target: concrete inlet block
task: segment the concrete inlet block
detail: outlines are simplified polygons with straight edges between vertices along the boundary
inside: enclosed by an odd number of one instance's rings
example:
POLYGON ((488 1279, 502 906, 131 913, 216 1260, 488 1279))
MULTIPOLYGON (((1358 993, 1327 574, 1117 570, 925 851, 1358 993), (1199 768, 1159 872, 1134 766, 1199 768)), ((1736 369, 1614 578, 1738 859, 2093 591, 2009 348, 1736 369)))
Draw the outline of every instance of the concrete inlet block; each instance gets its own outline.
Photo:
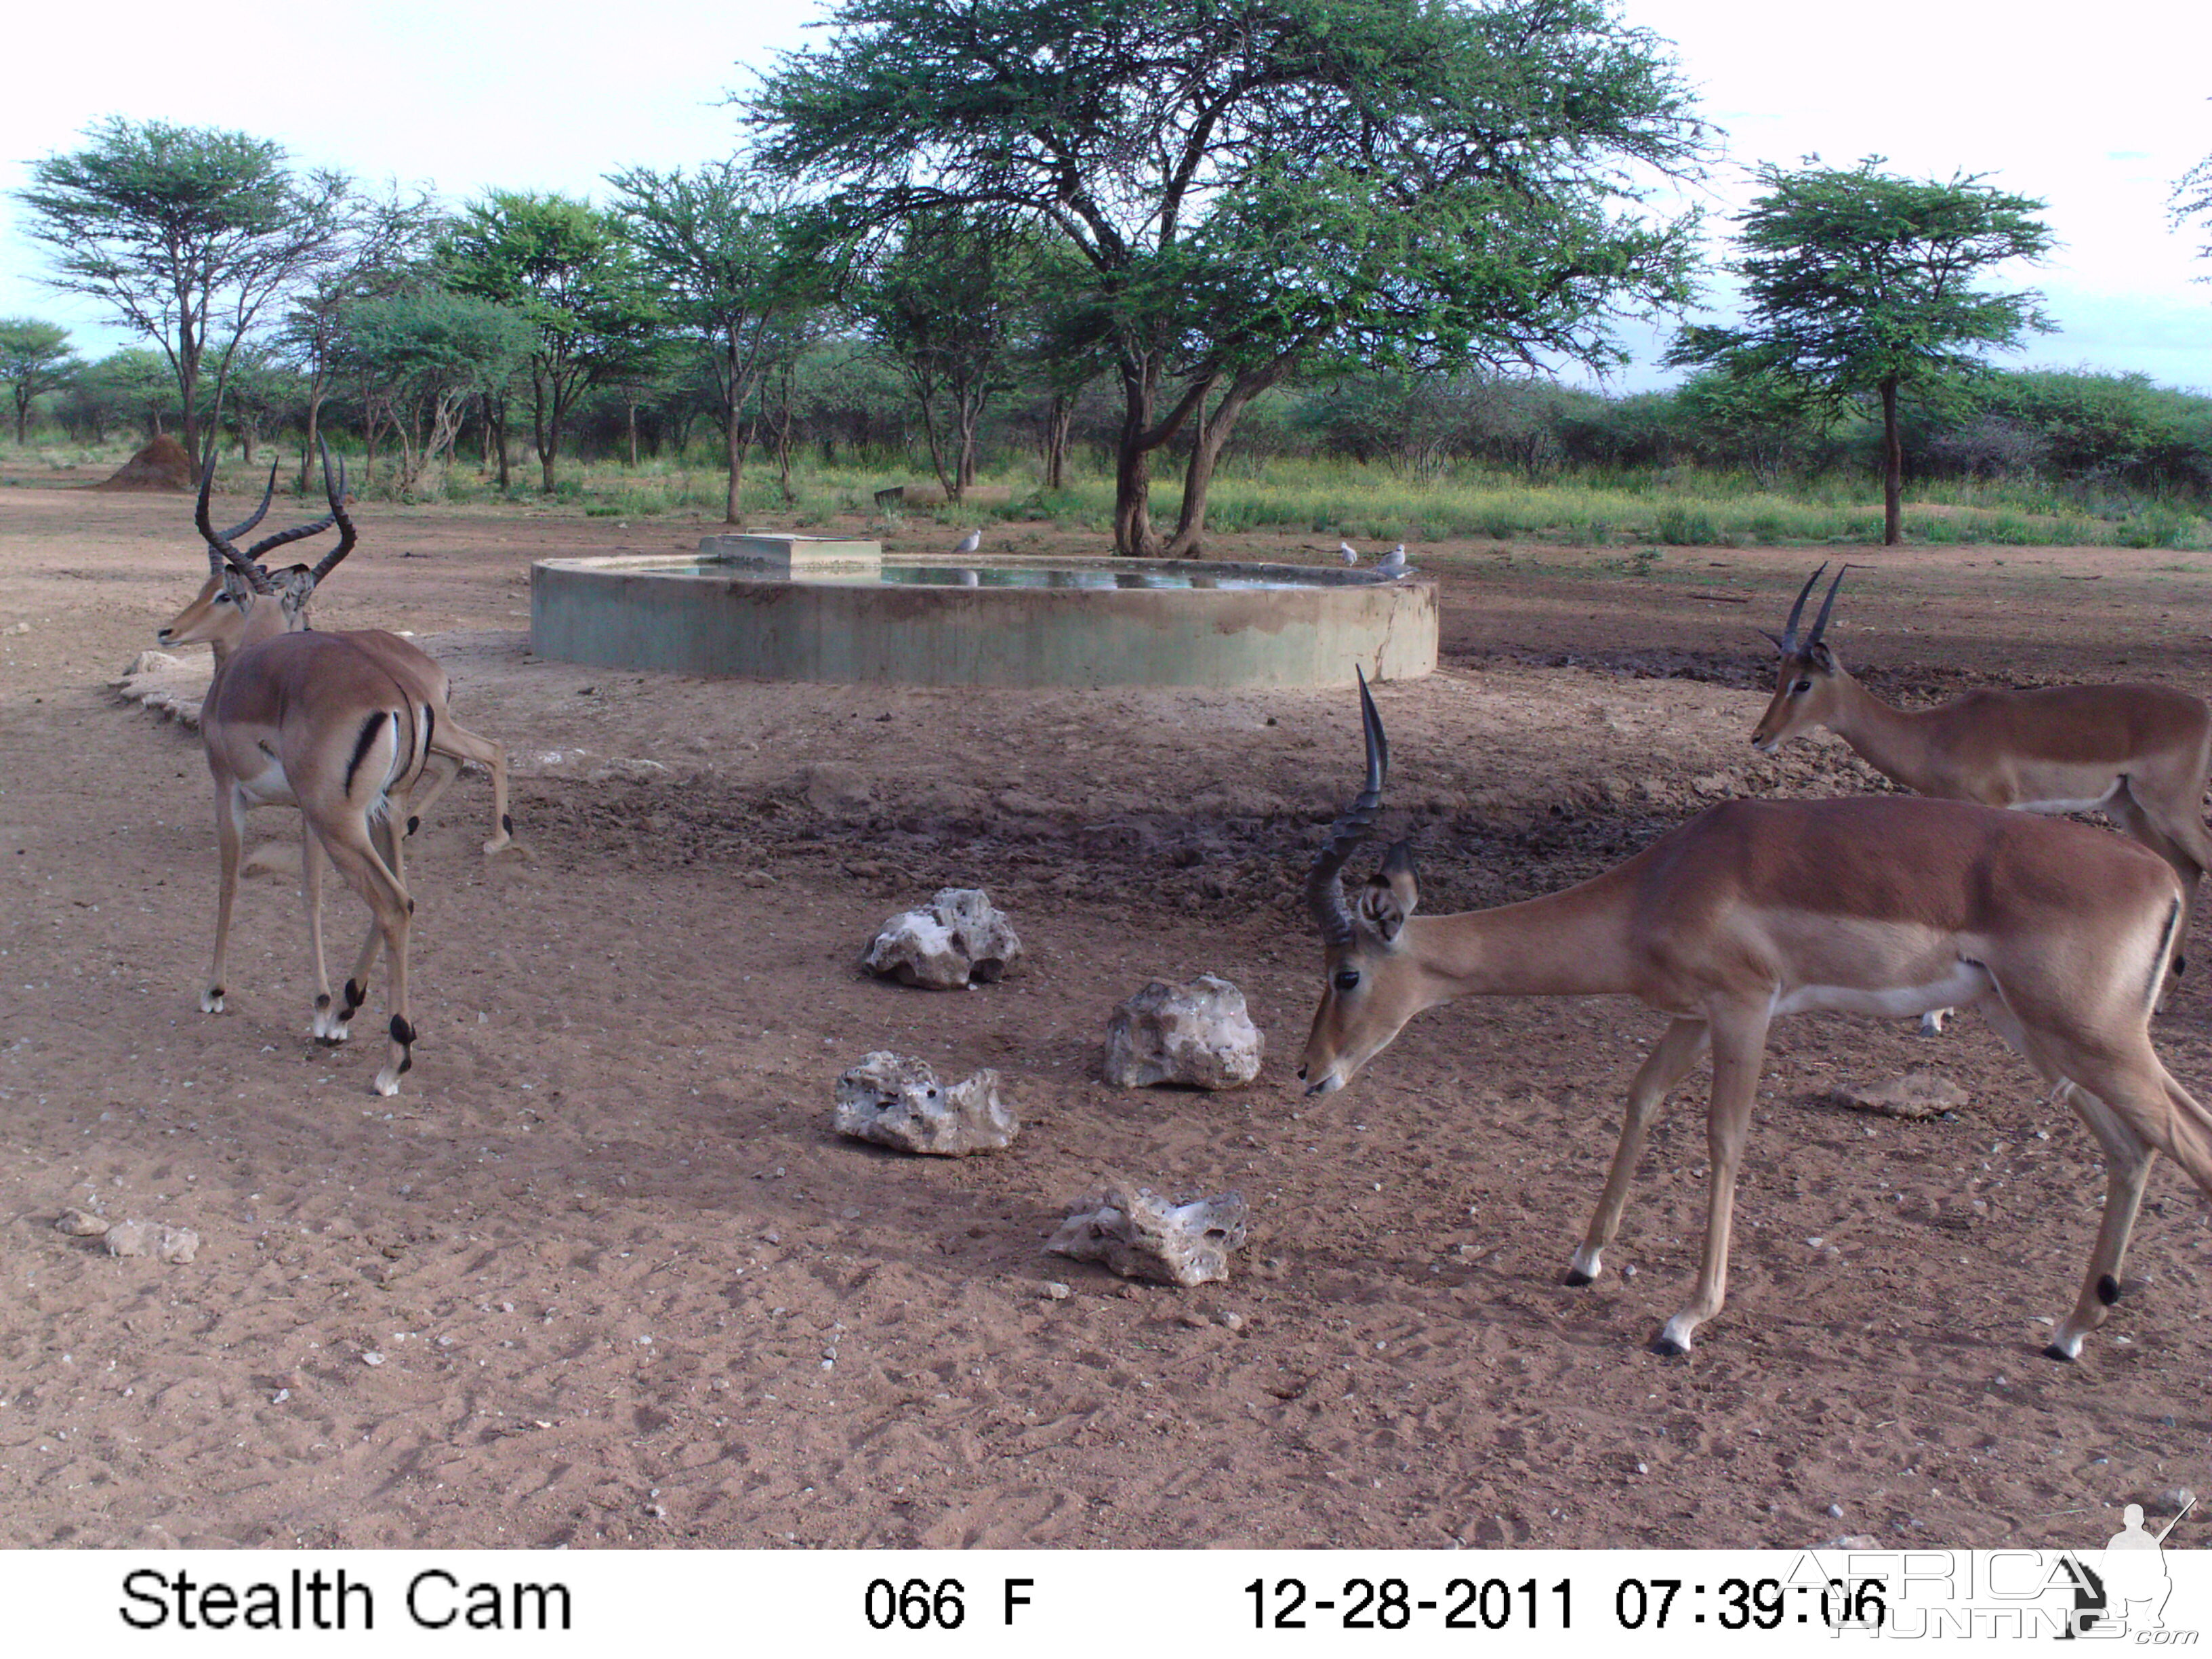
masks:
POLYGON ((722 533, 701 538, 700 558, 748 566, 764 575, 787 578, 817 571, 878 571, 882 562, 881 542, 872 540, 817 538, 778 532, 754 532, 739 534, 722 533))

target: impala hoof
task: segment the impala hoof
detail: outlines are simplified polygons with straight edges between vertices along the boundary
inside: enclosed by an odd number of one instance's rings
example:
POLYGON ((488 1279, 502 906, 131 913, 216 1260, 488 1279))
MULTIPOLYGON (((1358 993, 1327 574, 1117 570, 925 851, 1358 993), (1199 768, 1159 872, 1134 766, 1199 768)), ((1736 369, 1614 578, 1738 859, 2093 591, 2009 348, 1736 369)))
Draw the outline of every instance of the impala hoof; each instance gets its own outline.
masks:
POLYGON ((1571 1267, 1563 1276, 1563 1284, 1568 1287, 1577 1288, 1586 1287, 1595 1282, 1595 1275, 1583 1272, 1578 1267, 1571 1267))
POLYGON ((2074 1348, 2070 1348, 2060 1341, 2055 1340, 2046 1345, 2042 1351, 2044 1357, 2063 1363, 2075 1363, 2077 1358, 2078 1339, 2074 1348))
POLYGON ((1651 1341, 1650 1351, 1659 1356, 1676 1358, 1685 1357, 1691 1352, 1691 1346, 1686 1340, 1678 1337, 1667 1331, 1663 1331, 1651 1341))
POLYGON ((378 1096, 388 1097, 396 1095, 399 1090, 398 1073, 394 1068, 388 1066, 376 1073, 373 1085, 374 1091, 378 1096))
POLYGON ((200 1011, 207 1014, 219 1014, 224 1012, 224 991, 221 987, 203 991, 199 1000, 200 1011))

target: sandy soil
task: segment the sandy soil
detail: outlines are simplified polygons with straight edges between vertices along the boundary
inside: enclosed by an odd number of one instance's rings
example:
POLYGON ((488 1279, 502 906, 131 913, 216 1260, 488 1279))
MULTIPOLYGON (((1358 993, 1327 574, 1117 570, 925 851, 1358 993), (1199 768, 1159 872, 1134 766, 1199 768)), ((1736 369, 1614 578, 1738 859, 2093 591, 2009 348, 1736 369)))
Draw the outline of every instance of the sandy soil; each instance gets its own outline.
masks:
MULTIPOLYGON (((1608 1279, 1577 1291, 1559 1279, 1600 1186, 1626 1078, 1662 1022, 1625 1001, 1465 1003, 1422 1018, 1350 1091, 1309 1103, 1291 1082, 1320 959, 1297 887, 1321 825, 1358 786, 1358 738, 1348 696, 885 691, 646 678, 534 661, 526 651, 527 561, 540 555, 691 546, 696 524, 366 507, 362 548, 318 599, 319 625, 411 628, 452 666, 459 716, 511 746, 523 859, 483 860, 489 791, 465 779, 415 844, 416 1067, 395 1100, 368 1092, 381 1045, 313 1046, 298 896, 282 874, 246 886, 224 1018, 198 1014, 216 878, 206 781, 196 740, 109 689, 205 569, 180 499, 87 495, 30 478, 0 501, 0 1545, 1795 1546, 1847 1535, 1984 1546, 2101 1540, 2110 1506, 2204 1483, 2212 1244, 2203 1200, 2161 1169, 2138 1232, 2127 1297, 2075 1367, 2037 1353, 2074 1291, 2102 1194, 2094 1146, 1972 1016, 1937 1043, 1899 1026, 1804 1018, 1778 1028, 1740 1206, 1729 1306, 1686 1362, 1643 1346, 1686 1294, 1704 1203, 1700 1080, 1655 1133, 1608 1279), (1063 1210, 1109 1170, 1181 1195, 1241 1188, 1255 1231, 1233 1280, 1192 1292, 1133 1285, 1039 1252, 1063 1210), (1261 1081, 1224 1095, 1109 1090, 1095 1079, 1108 1012, 1147 980, 1212 970, 1243 987, 1270 1044, 1261 1081), (901 1158, 830 1133, 834 1077, 874 1048, 1002 1072, 1025 1127, 1010 1152, 960 1162, 901 1158), (859 978, 856 956, 881 920, 949 883, 987 886, 1030 945, 1024 972, 987 990, 933 996, 859 978), (1831 1091, 1933 1064, 1972 1097, 1953 1118, 1909 1123, 1844 1109, 1831 1091), (112 1258, 52 1224, 67 1206, 196 1230, 194 1262, 112 1258)), ((1497 902, 1579 879, 1727 794, 1850 793, 1882 786, 1831 738, 1762 759, 1748 750, 1776 626, 1813 553, 1681 550, 1639 574, 1620 550, 1419 548, 1445 586, 1446 668, 1381 694, 1395 756, 1391 827, 1419 836, 1426 908, 1497 902)), ((1905 696, 1980 684, 2134 677, 2203 689, 2212 590, 2171 553, 1857 549, 1833 639, 1875 686, 1905 696)), ((2192 976, 2159 1032, 2178 1074, 2212 1087, 2204 979, 2192 976)), ((1227 538, 1224 551, 1320 559, 1334 536, 1227 538)), ((1072 533, 1007 528, 1009 550, 1097 550, 1072 533)), ((349 949, 359 908, 338 893, 332 943, 349 949)))

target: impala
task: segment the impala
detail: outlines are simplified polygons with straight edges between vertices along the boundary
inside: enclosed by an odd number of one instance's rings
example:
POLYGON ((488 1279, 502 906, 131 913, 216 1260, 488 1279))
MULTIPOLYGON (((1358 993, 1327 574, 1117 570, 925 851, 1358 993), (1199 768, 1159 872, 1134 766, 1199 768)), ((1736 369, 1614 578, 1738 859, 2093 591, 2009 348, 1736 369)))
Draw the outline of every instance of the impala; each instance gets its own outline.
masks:
POLYGON ((1630 1085, 1620 1143, 1568 1283, 1591 1283, 1616 1232, 1651 1117, 1671 1088, 1711 1053, 1709 1207, 1701 1265, 1691 1303, 1665 1324, 1654 1346, 1680 1354, 1724 1302, 1734 1193, 1771 1019, 1814 1009, 1903 1018, 1936 1006, 1982 1006, 1994 1025, 2076 1111, 2106 1152, 2108 1181, 2103 1218, 2078 1301, 2045 1352, 2070 1360, 2119 1295, 2119 1274, 2153 1152, 2163 1152, 2212 1194, 2212 1117, 2168 1074, 2149 1042, 2148 1023, 2183 912, 2181 884, 2167 865, 2137 845, 2086 826, 1948 801, 1881 797, 1816 801, 1731 801, 1705 811, 1607 873, 1552 896, 1468 914, 1420 917, 1413 857, 1401 841, 1350 904, 1341 875, 1352 850, 1371 833, 1387 777, 1388 740, 1363 681, 1368 782, 1333 829, 1311 868, 1306 894, 1326 948, 1327 981, 1298 1073, 1313 1094, 1340 1089, 1419 1012, 1465 994, 1634 995, 1672 1022, 1630 1085))
MULTIPOLYGON (((494 834, 483 848, 488 855, 512 847, 505 752, 500 744, 465 730, 444 714, 443 702, 449 691, 443 672, 417 647, 378 629, 356 635, 365 649, 388 656, 395 673, 435 676, 442 723, 434 735, 421 797, 406 802, 405 833, 413 836, 422 816, 453 782, 465 760, 482 764, 492 777, 494 834)), ((321 457, 331 512, 319 520, 270 536, 241 555, 277 592, 287 630, 308 630, 307 605, 317 589, 356 544, 349 522, 338 545, 313 567, 301 563, 272 573, 262 564, 264 556, 279 547, 319 534, 340 521, 345 489, 343 461, 333 481, 326 447, 321 457)), ((157 630, 157 641, 165 647, 207 643, 218 669, 242 636, 248 606, 256 591, 221 558, 210 543, 210 574, 198 595, 167 625, 157 630)), ((270 505, 276 468, 274 464, 259 507, 245 520, 222 533, 226 544, 258 524, 270 505)), ((204 494, 212 479, 203 479, 204 494)))
POLYGON ((1802 588, 1782 635, 1767 635, 1782 655, 1777 690, 1750 741, 1766 753, 1796 734, 1825 725, 1889 779, 1919 793, 2042 814, 2101 811, 2174 868, 2184 890, 2183 921, 2175 940, 2174 972, 2179 975, 2200 878, 2212 866, 2212 844, 2201 816, 2212 755, 2212 708, 2187 693, 2150 684, 2081 685, 2011 691, 1978 690, 1923 712, 1900 711, 1876 699, 1844 669, 1823 636, 1845 568, 1838 570, 1810 633, 1800 638, 1799 620, 1825 563, 1802 588))
MULTIPOLYGON (((224 599, 191 635, 225 640, 202 710, 202 735, 216 790, 221 872, 215 955, 202 1011, 217 1014, 224 1009, 224 969, 245 813, 253 805, 296 805, 302 811, 302 878, 317 979, 313 1035, 327 1042, 343 1042, 380 950, 392 957, 391 1047, 374 1086, 390 1096, 410 1066, 415 1032, 407 1017, 407 945, 412 911, 393 808, 404 809, 437 755, 483 761, 493 772, 501 831, 485 850, 505 845, 504 755, 498 744, 459 730, 445 712, 449 687, 444 672, 420 650, 387 633, 295 631, 287 594, 264 568, 213 528, 208 514, 212 464, 203 477, 195 520, 209 546, 211 568, 224 577, 224 599), (344 988, 343 1005, 333 1010, 325 961, 320 917, 321 857, 325 854, 370 908, 374 922, 344 988)), ((326 485, 342 543, 317 568, 325 574, 356 544, 356 532, 326 466, 326 485)))

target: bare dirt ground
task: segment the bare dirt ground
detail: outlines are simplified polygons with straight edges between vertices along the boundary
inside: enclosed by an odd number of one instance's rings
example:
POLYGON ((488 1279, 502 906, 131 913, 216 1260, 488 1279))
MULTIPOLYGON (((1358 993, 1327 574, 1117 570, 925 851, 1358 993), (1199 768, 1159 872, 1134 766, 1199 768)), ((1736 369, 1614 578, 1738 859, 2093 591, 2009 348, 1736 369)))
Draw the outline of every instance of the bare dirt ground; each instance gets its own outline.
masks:
MULTIPOLYGON (((282 875, 246 884, 223 1018, 198 1014, 216 884, 208 787, 196 739, 109 689, 205 570, 181 498, 86 495, 31 477, 0 500, 0 1545, 693 1546, 1804 1546, 1844 1535, 1984 1546, 2101 1540, 2112 1506, 2206 1481, 2212 1240, 2204 1201, 2162 1167, 2138 1232, 2126 1298, 2074 1367, 2038 1354, 2087 1260, 2102 1185, 2094 1146, 1972 1015, 1936 1043, 1898 1026, 1808 1017, 1778 1027, 1740 1206, 1729 1307, 1684 1362, 1644 1346, 1687 1294, 1704 1206, 1701 1073, 1655 1134, 1607 1279, 1572 1291, 1559 1278, 1600 1186, 1626 1079, 1662 1021, 1627 1002, 1468 1002, 1423 1017, 1349 1091, 1310 1103, 1291 1080, 1320 954, 1297 896, 1311 846, 1359 781, 1349 695, 915 691, 665 679, 537 662, 527 652, 527 562, 538 555, 690 547, 697 524, 364 507, 362 547, 317 599, 319 625, 411 628, 453 668, 457 715, 511 747, 523 859, 483 860, 489 791, 465 779, 415 842, 416 1066, 395 1100, 369 1094, 380 1042, 315 1048, 298 894, 282 875), (1039 1252, 1065 1208, 1111 1169, 1177 1195, 1241 1188, 1255 1218, 1235 1279, 1194 1292, 1133 1285, 1039 1252), (834 1077, 874 1048, 1001 1071, 1025 1126, 1012 1152, 964 1162, 908 1159, 839 1140, 828 1129, 834 1077), (1108 1012, 1148 980, 1213 970, 1243 987, 1270 1044, 1261 1081, 1232 1094, 1110 1091, 1095 1079, 1108 1012), (986 990, 934 996, 858 978, 856 956, 883 918, 951 884, 987 886, 1030 945, 1024 971, 986 990), (1842 1109, 1830 1091, 1933 1064, 1972 1097, 1954 1118, 1908 1123, 1842 1109), (70 1205, 197 1230, 196 1261, 114 1259, 52 1225, 70 1205)), ((1582 878, 1729 793, 1846 793, 1882 786, 1829 738, 1762 759, 1744 741, 1769 684, 1765 644, 1814 553, 1674 549, 1644 572, 1618 549, 1418 548, 1445 591, 1445 668, 1380 693, 1395 762, 1390 828, 1419 836, 1425 908, 1498 902, 1582 878)), ((1899 696, 2075 678, 2148 678, 2203 691, 2212 586, 2168 552, 1858 549, 1832 638, 1877 688, 1899 696)), ((2192 975, 2159 1029, 2167 1061, 2192 1087, 2212 1088, 2205 975, 2192 975)), ((1225 538, 1238 556, 1321 558, 1334 535, 1225 538)), ((1007 526, 1006 550, 1098 550, 1076 533, 1007 526)), ((360 907, 337 891, 333 953, 349 951, 360 907)), ((947 535, 910 524, 892 544, 933 550, 947 535)))

